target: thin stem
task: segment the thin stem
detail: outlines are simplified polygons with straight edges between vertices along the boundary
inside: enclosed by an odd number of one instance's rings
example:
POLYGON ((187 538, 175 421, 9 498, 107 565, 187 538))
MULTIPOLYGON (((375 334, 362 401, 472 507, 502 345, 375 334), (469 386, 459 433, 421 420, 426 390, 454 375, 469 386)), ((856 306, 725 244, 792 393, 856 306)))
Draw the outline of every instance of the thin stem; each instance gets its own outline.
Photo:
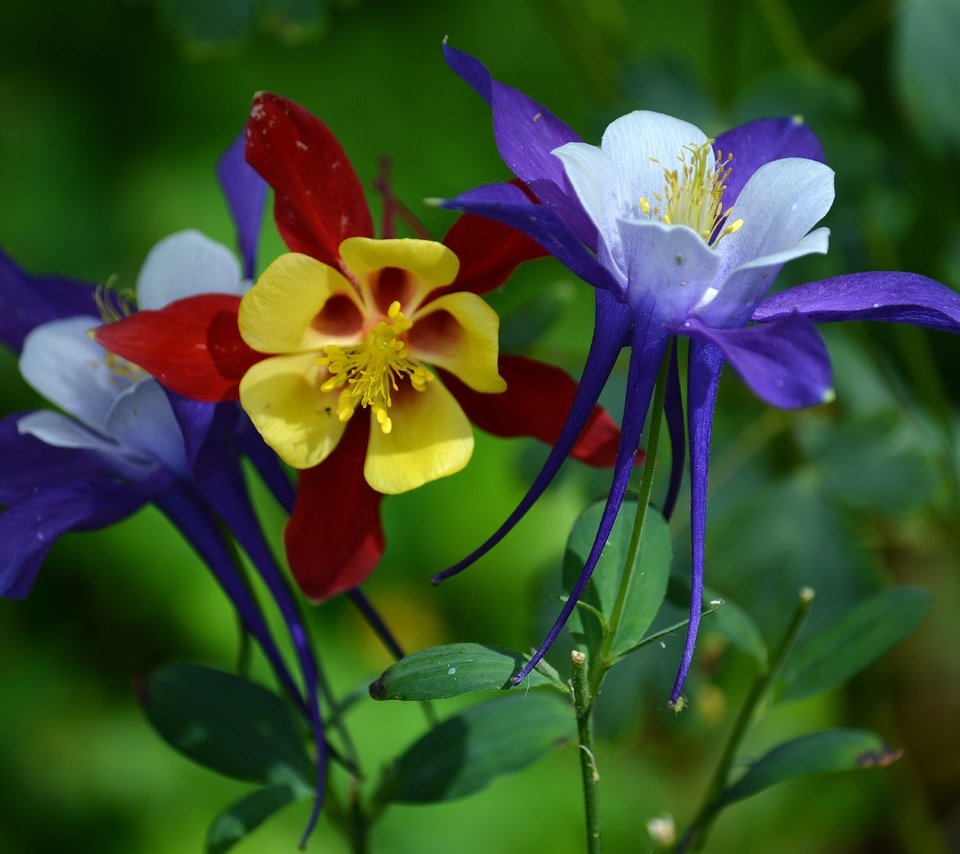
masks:
POLYGON ((689 849, 698 850, 704 845, 717 814, 716 809, 717 802, 727 785, 731 768, 746 735, 750 729, 758 711, 765 703, 772 685, 793 648, 805 623, 815 595, 813 588, 805 587, 800 590, 797 605, 790 623, 780 644, 765 671, 759 674, 747 696, 725 746, 698 813, 676 847, 675 852, 681 854, 689 849))
POLYGON ((652 489, 660 438, 663 407, 669 363, 669 358, 665 356, 656 383, 651 409, 649 434, 633 529, 619 586, 609 622, 609 627, 604 636, 600 658, 592 673, 591 695, 596 696, 606 671, 613 664, 612 649, 638 562, 640 546, 652 489))
POLYGON ((588 854, 601 854, 603 848, 602 839, 602 826, 599 797, 599 775, 595 759, 593 713, 593 698, 589 692, 587 671, 586 656, 582 651, 574 650, 571 654, 571 662, 572 682, 578 731, 578 749, 583 787, 586 823, 586 850, 588 854))

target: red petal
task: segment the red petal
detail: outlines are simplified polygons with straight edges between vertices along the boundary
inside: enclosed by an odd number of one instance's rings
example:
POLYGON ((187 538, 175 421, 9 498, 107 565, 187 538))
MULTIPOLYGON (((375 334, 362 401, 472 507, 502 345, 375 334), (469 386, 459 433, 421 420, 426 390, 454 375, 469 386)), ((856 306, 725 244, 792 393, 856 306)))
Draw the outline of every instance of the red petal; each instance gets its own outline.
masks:
MULTIPOLYGON (((507 383, 507 391, 497 394, 483 394, 474 391, 448 373, 443 371, 443 382, 454 395, 472 422, 487 432, 504 437, 531 436, 551 444, 556 441, 573 400, 576 388, 576 381, 560 368, 520 356, 500 353, 498 370, 507 383)), ((586 426, 571 453, 575 457, 590 465, 604 467, 614 465, 619 434, 618 426, 602 408, 595 406, 586 426)))
MULTIPOLYGON (((505 282, 520 263, 550 254, 542 246, 524 234, 501 223, 481 216, 465 213, 456 220, 444 238, 443 243, 456 253, 460 261, 460 271, 450 290, 470 291, 480 295, 487 293, 505 282)), ((523 189, 521 182, 515 181, 523 189)))
POLYGON ((176 301, 159 310, 138 312, 120 321, 97 328, 94 333, 95 340, 105 348, 144 369, 172 391, 197 400, 215 402, 237 398, 239 382, 246 371, 263 356, 250 348, 240 337, 237 320, 240 297, 224 294, 203 294, 176 301))
POLYGON ((271 93, 260 93, 255 97, 246 129, 246 159, 275 190, 275 217, 278 228, 288 247, 293 251, 305 253, 331 266, 338 267, 338 247, 345 238, 353 236, 373 237, 373 225, 361 184, 344 150, 328 127, 296 103, 271 93))
POLYGON ((295 506, 285 530, 286 551, 291 570, 299 586, 310 599, 319 601, 358 586, 377 566, 385 547, 379 512, 382 495, 370 488, 363 476, 363 468, 369 431, 369 417, 354 417, 333 453, 319 465, 300 472, 295 506))

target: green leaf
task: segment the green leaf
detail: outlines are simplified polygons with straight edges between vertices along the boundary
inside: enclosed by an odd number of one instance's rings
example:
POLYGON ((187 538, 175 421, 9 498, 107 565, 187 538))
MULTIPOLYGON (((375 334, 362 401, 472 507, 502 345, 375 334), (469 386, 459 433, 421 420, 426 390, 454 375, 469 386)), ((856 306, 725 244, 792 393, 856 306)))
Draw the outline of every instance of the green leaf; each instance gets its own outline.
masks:
MULTIPOLYGON (((658 511, 651 507, 647 513, 635 571, 629 589, 617 635, 611 647, 615 655, 631 649, 637 645, 654 620, 666 593, 671 555, 671 542, 666 522, 658 511)), ((608 620, 613 609, 628 550, 637 509, 637 501, 625 501, 595 570, 581 600, 599 611, 608 620)), ((588 556, 602 515, 604 502, 600 501, 587 507, 577 520, 569 537, 564 563, 563 582, 566 590, 572 588, 588 556)), ((571 618, 571 627, 578 642, 594 656, 598 654, 603 641, 604 627, 596 616, 584 608, 577 608, 571 618)))
POLYGON ((911 633, 931 609, 934 600, 928 592, 915 588, 903 587, 886 590, 872 597, 813 637, 799 643, 787 662, 774 687, 773 695, 779 700, 795 700, 824 691, 844 681, 868 666, 911 633))
POLYGON ((216 817, 208 830, 205 842, 205 854, 223 854, 252 832, 269 817, 291 803, 309 796, 303 789, 283 785, 266 787, 256 791, 227 808, 216 817))
POLYGON ((312 792, 315 772, 313 764, 305 749, 301 733, 289 707, 274 693, 239 676, 192 663, 172 663, 147 676, 141 686, 141 701, 148 719, 161 736, 176 749, 197 763, 230 777, 268 784, 292 786, 305 789, 305 794, 312 792))
MULTIPOLYGON (((370 687, 370 695, 376 700, 434 700, 475 692, 507 689, 511 687, 509 680, 529 658, 520 652, 472 643, 460 643, 425 649, 404 657, 389 668, 370 687)), ((545 686, 562 687, 535 669, 525 680, 520 690, 545 686)))
POLYGON ((850 729, 836 729, 807 736, 779 745, 750 766, 744 775, 720 795, 715 810, 753 795, 776 784, 801 777, 876 767, 885 767, 898 759, 902 752, 885 747, 879 737, 869 732, 850 729))
POLYGON ((572 707, 550 695, 539 693, 523 694, 519 693, 476 705, 445 721, 412 745, 387 772, 377 796, 378 802, 427 803, 461 798, 480 790, 498 777, 520 770, 556 746, 575 738, 575 717, 572 707))

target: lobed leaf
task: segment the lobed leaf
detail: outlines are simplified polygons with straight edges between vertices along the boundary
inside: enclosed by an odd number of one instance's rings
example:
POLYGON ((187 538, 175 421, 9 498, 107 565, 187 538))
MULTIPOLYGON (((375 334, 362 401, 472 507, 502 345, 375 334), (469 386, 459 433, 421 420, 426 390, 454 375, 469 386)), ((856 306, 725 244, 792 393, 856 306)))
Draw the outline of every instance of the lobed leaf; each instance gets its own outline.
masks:
POLYGON ((310 795, 306 790, 284 785, 278 785, 260 789, 228 807, 216 817, 208 830, 205 842, 205 854, 223 854, 252 832, 269 817, 287 805, 310 795))

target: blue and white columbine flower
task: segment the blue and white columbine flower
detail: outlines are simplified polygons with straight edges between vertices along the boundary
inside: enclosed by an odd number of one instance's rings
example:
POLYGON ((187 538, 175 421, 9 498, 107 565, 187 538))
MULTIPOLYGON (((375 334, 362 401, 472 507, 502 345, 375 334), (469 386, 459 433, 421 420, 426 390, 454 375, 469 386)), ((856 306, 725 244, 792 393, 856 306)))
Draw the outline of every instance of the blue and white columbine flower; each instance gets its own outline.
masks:
MULTIPOLYGON (((29 593, 46 553, 60 534, 109 526, 151 501, 171 520, 209 567, 270 662, 282 687, 305 715, 317 750, 317 797, 303 840, 312 832, 322 804, 328 754, 317 699, 317 663, 293 594, 265 539, 250 501, 239 459, 247 454, 283 503, 293 504, 292 485, 235 404, 201 404, 165 391, 155 379, 102 348, 87 334, 108 316, 127 308, 116 298, 80 281, 28 275, 0 252, 0 340, 20 355, 21 375, 55 407, 0 419, 0 504, 7 506, 0 516, 0 597, 21 598, 29 593), (246 551, 284 617, 303 678, 300 686, 291 674, 248 583, 237 565, 225 527, 246 551)), ((219 175, 237 226, 244 269, 228 249, 193 230, 166 237, 149 253, 137 280, 138 307, 151 310, 196 293, 244 293, 255 268, 255 248, 266 184, 243 161, 242 137, 218 163, 219 175)))
MULTIPOLYGON (((504 537, 551 482, 604 385, 623 346, 631 349, 624 417, 613 481, 597 535, 583 571, 545 642, 513 681, 520 681, 548 650, 576 605, 609 536, 627 489, 633 461, 661 366, 678 337, 690 338, 687 397, 691 479, 692 590, 688 633, 670 703, 677 703, 692 659, 702 604, 708 465, 713 412, 721 368, 728 361, 757 395, 781 409, 811 406, 833 399, 832 374, 827 349, 813 322, 845 320, 885 320, 960 332, 960 295, 929 279, 909 273, 873 272, 846 275, 767 295, 783 263, 807 254, 827 252, 828 230, 815 227, 834 202, 833 177, 815 135, 798 119, 764 119, 743 125, 711 139, 691 124, 658 113, 634 112, 611 123, 598 147, 583 143, 569 127, 529 97, 493 79, 479 60, 445 45, 446 60, 491 106, 497 150, 527 191, 512 183, 483 186, 441 204, 487 216, 526 232, 596 289, 596 324, 582 379, 564 431, 523 501, 494 535, 467 558, 434 578, 437 582, 462 570, 504 537)), ((670 359, 665 409, 675 459, 665 511, 670 514, 682 474, 684 429, 676 359, 670 359)))

